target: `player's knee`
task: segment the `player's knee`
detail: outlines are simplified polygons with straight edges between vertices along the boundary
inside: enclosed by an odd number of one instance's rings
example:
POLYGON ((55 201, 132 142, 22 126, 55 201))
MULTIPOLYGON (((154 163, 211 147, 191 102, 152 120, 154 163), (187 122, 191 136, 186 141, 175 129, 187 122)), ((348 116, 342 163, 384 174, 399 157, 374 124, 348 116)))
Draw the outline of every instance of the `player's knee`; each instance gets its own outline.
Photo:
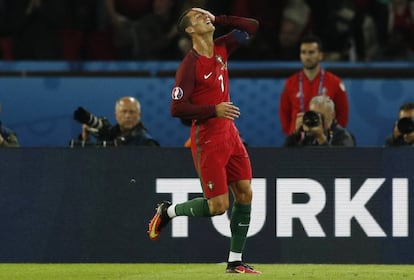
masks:
POLYGON ((221 215, 225 213, 229 207, 229 203, 225 201, 212 201, 212 203, 209 203, 209 206, 211 215, 215 216, 217 215, 221 215))
POLYGON ((252 189, 250 188, 248 188, 242 191, 243 192, 238 192, 235 198, 238 203, 245 204, 250 204, 252 200, 253 195, 252 193, 252 189))

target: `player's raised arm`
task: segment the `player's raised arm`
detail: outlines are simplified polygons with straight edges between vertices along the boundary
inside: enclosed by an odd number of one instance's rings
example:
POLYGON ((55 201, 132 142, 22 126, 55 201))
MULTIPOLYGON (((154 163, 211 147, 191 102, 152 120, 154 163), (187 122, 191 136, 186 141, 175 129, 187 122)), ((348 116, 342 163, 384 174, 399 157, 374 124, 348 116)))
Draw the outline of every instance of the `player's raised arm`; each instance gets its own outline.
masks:
POLYGON ((246 32, 250 35, 253 35, 257 33, 259 26, 259 22, 255 19, 251 18, 247 18, 235 16, 225 15, 215 16, 210 12, 206 10, 199 8, 193 8, 192 10, 202 13, 208 16, 213 23, 241 30, 246 32))

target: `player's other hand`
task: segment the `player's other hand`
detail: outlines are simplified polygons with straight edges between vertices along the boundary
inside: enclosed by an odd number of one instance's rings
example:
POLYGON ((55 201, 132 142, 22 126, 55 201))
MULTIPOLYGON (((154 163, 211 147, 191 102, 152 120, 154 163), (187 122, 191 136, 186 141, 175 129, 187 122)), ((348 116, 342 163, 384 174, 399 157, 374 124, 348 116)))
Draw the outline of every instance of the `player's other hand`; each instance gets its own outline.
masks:
POLYGON ((234 106, 232 102, 223 102, 215 106, 216 111, 216 115, 217 117, 226 118, 232 120, 233 120, 239 117, 240 115, 240 111, 238 107, 236 106, 234 106))
POLYGON ((414 132, 411 133, 407 134, 406 134, 403 136, 404 140, 406 143, 410 144, 414 143, 414 132))
POLYGON ((192 10, 202 13, 206 15, 210 18, 211 22, 213 22, 213 24, 215 20, 215 16, 210 12, 201 8, 192 8, 192 10))
POLYGON ((298 132, 302 130, 303 124, 303 118, 304 112, 299 112, 296 117, 295 127, 295 131, 298 132))

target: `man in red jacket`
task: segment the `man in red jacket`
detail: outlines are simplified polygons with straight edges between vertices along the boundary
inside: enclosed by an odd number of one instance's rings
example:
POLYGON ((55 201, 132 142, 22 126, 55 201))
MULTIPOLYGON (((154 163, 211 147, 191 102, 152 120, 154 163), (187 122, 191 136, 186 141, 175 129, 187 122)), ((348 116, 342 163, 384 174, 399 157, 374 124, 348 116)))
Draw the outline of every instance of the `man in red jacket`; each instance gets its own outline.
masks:
POLYGON ((250 221, 252 194, 251 182, 252 174, 250 160, 234 122, 240 115, 239 108, 232 103, 230 99, 227 63, 228 56, 241 46, 248 43, 250 37, 257 32, 258 22, 254 19, 231 16, 214 16, 209 12, 199 8, 194 8, 184 12, 178 23, 179 29, 191 37, 193 47, 184 58, 177 71, 173 90, 171 96, 171 114, 175 117, 192 121, 191 136, 191 148, 194 164, 201 181, 204 197, 195 198, 183 203, 175 204, 165 201, 160 203, 154 216, 149 225, 149 237, 153 240, 158 239, 161 231, 169 222, 173 218, 177 216, 208 217, 224 214, 229 207, 229 188, 235 197, 230 219, 231 242, 226 273, 238 273, 259 274, 261 273, 241 261, 250 221), (220 25, 234 30, 214 40, 215 25, 220 25))
POLYGON ((300 57, 303 67, 303 69, 289 77, 286 82, 280 98, 279 114, 282 130, 285 135, 289 135, 295 131, 296 124, 296 120, 302 117, 304 113, 309 110, 309 104, 311 99, 316 96, 321 95, 328 96, 334 102, 336 110, 336 120, 342 127, 346 127, 348 122, 349 107, 348 100, 345 88, 340 78, 328 71, 322 68, 320 64, 323 58, 321 41, 316 37, 310 36, 302 39, 300 45, 300 57))

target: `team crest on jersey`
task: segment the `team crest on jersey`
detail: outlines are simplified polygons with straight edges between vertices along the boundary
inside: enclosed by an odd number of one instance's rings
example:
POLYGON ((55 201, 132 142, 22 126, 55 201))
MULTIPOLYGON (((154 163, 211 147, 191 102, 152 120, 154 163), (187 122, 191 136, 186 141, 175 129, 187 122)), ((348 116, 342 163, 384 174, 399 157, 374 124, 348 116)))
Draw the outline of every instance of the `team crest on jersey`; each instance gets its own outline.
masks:
POLYGON ((224 62, 223 58, 219 55, 216 55, 216 61, 220 63, 222 65, 221 70, 227 70, 227 62, 224 62))
POLYGON ((183 96, 183 92, 182 88, 178 87, 174 87, 171 94, 171 98, 174 100, 180 100, 183 96))
POLYGON ((210 180, 207 184, 207 185, 210 190, 211 191, 212 191, 214 187, 214 183, 211 181, 210 180))

